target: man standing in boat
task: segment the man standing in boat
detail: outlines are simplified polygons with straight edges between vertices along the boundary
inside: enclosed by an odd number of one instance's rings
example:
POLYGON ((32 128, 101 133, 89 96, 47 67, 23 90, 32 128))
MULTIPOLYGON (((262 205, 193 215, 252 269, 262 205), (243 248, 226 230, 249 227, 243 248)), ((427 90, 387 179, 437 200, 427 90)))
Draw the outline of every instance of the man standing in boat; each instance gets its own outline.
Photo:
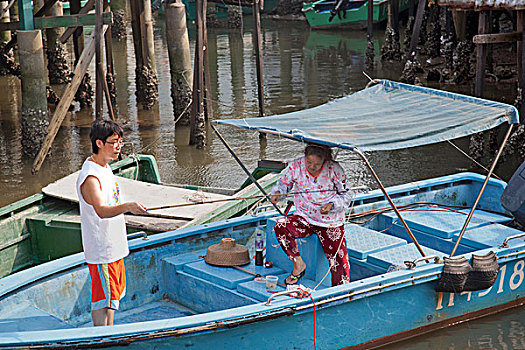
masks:
POLYGON ((121 203, 121 197, 120 190, 109 164, 113 160, 117 159, 121 151, 123 130, 115 121, 103 119, 97 119, 92 123, 90 135, 93 153, 84 163, 78 177, 76 185, 80 206, 82 240, 85 257, 89 268, 92 284, 91 304, 92 308, 92 317, 94 326, 113 325, 114 313, 118 309, 120 299, 125 295, 126 287, 125 272, 123 258, 129 254, 125 222, 123 213, 128 212, 136 214, 147 214, 146 208, 137 202, 121 203))
POLYGON ((346 178, 344 171, 340 165, 332 159, 331 148, 322 145, 308 144, 305 149, 305 155, 291 162, 283 172, 279 182, 272 188, 270 199, 273 203, 277 203, 281 196, 295 188, 294 201, 296 209, 294 215, 284 217, 277 221, 274 229, 278 240, 282 248, 294 265, 293 272, 284 280, 287 285, 297 284, 304 275, 307 267, 300 255, 297 245, 296 238, 304 238, 316 233, 319 239, 329 263, 332 280, 332 286, 349 282, 349 274, 350 268, 344 232, 345 210, 350 204, 355 195, 353 191, 348 190, 346 178))

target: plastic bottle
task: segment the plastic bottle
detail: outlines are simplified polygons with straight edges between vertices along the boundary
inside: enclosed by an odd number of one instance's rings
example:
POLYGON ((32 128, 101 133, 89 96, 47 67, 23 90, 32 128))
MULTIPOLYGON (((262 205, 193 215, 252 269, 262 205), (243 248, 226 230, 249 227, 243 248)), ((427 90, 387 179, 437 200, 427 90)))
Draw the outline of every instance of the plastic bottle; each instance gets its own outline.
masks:
POLYGON ((257 229, 256 233, 255 242, 255 265, 258 266, 262 266, 263 264, 263 248, 264 250, 263 234, 262 230, 258 229, 257 229))

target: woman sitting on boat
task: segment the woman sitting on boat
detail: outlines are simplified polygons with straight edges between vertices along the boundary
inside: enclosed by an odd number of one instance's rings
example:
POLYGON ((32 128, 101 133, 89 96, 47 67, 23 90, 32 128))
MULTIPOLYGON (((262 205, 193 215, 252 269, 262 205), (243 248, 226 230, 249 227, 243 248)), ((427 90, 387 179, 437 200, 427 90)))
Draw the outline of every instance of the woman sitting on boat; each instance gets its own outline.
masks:
POLYGON ((283 172, 279 182, 272 188, 270 199, 275 204, 281 199, 282 194, 288 193, 295 187, 294 199, 295 209, 294 215, 282 217, 276 224, 274 229, 277 238, 282 248, 294 265, 293 272, 284 280, 287 285, 296 285, 304 275, 307 267, 299 253, 296 239, 308 237, 314 233, 318 236, 330 266, 332 279, 332 286, 349 282, 349 274, 350 268, 344 232, 345 209, 349 206, 355 194, 348 189, 346 176, 341 166, 332 159, 332 153, 329 147, 309 143, 304 150, 305 155, 291 162, 283 172))

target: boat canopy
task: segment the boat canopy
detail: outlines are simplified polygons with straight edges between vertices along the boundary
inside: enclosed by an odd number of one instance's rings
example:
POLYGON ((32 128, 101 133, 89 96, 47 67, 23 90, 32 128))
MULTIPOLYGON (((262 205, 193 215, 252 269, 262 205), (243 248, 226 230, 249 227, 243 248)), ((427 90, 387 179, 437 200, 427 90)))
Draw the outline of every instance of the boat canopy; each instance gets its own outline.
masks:
POLYGON ((237 119, 215 120, 216 124, 234 125, 241 128, 274 134, 301 141, 310 142, 347 149, 357 148, 362 151, 373 151, 392 150, 425 145, 453 139, 473 134, 493 128, 505 122, 512 124, 520 123, 517 109, 510 105, 445 91, 382 80, 378 84, 342 98, 337 99, 316 107, 304 110, 266 117, 237 119))

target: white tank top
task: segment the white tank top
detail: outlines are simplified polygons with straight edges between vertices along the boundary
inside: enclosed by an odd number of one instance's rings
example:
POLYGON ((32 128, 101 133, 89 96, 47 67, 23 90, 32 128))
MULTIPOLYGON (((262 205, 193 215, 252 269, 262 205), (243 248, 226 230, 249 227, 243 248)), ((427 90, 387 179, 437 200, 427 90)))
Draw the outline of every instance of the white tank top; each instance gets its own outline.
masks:
POLYGON ((120 193, 119 187, 110 167, 103 167, 92 161, 88 158, 83 165, 77 180, 76 186, 79 199, 81 219, 82 242, 86 261, 92 264, 100 264, 114 262, 128 255, 129 251, 126 233, 125 219, 123 214, 110 218, 100 218, 92 206, 85 201, 82 195, 80 188, 88 176, 94 176, 100 181, 103 200, 106 205, 116 205, 121 204, 120 193))

